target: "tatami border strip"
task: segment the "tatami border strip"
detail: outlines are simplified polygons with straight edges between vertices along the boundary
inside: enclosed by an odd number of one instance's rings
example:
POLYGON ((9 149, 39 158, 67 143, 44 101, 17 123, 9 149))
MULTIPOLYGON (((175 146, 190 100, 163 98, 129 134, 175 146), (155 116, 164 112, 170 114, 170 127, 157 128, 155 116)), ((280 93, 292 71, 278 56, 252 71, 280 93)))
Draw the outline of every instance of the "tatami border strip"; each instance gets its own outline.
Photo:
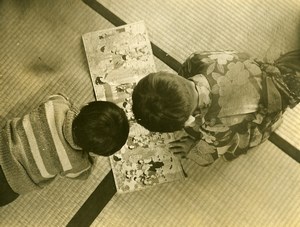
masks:
POLYGON ((285 140, 275 132, 274 134, 273 132, 269 138, 270 143, 271 142, 292 158, 299 163, 300 163, 300 153, 299 149, 298 149, 285 140))
POLYGON ((78 211, 73 217, 67 225, 67 227, 81 227, 90 226, 106 205, 116 193, 117 191, 114 181, 112 170, 110 170, 103 180, 101 182, 85 202, 78 211))

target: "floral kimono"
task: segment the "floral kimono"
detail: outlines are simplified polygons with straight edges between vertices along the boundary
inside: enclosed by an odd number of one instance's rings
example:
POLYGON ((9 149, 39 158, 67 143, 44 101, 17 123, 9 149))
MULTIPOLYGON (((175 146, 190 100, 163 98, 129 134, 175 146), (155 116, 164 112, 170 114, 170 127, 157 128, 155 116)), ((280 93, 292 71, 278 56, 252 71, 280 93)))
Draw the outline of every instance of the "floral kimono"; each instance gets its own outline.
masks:
POLYGON ((291 52, 283 56, 272 65, 257 61, 244 53, 239 53, 235 51, 214 51, 210 52, 197 52, 191 55, 184 63, 179 75, 183 76, 194 82, 199 95, 199 109, 195 111, 194 115, 186 125, 185 131, 199 141, 196 145, 190 152, 188 157, 194 160, 201 165, 208 165, 214 162, 217 158, 222 157, 226 160, 232 160, 242 154, 245 154, 249 148, 256 146, 266 140, 275 129, 280 125, 283 113, 287 106, 294 107, 300 100, 300 78, 299 61, 300 51, 291 52))

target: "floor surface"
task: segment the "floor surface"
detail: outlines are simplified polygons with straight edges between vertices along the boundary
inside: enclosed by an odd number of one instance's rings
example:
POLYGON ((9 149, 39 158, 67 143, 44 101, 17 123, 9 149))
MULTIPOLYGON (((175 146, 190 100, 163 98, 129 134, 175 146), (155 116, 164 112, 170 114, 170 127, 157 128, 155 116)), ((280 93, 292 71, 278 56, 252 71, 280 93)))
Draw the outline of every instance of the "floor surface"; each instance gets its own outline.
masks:
MULTIPOLYGON (((22 115, 34 107, 48 95, 59 92, 63 92, 79 105, 95 99, 82 42, 81 35, 88 32, 114 27, 113 14, 127 23, 144 20, 146 24, 151 41, 175 60, 182 62, 191 53, 196 50, 235 49, 248 52, 254 56, 271 60, 276 59, 280 54, 300 47, 300 1, 256 0, 239 1, 235 0, 174 0, 166 1, 150 0, 146 1, 140 0, 59 0, 0 0, 0 98, 0 122, 1 126, 11 117, 22 115), (100 3, 102 10, 98 11, 100 3)), ((85 181, 79 181, 60 178, 44 190, 26 195, 9 205, 0 209, 0 226, 38 226, 94 226, 252 226, 300 226, 300 174, 299 163, 285 153, 288 146, 277 147, 276 141, 267 141, 266 143, 232 162, 217 161, 214 165, 204 168, 188 161, 183 164, 189 177, 184 181, 165 184, 142 191, 122 195, 116 194, 111 198, 97 191, 102 181, 110 174, 110 166, 107 158, 99 158, 91 177, 85 181), (72 221, 78 212, 80 215, 77 224, 72 221), (106 198, 108 202, 103 208, 99 206, 106 198)), ((285 114, 284 123, 276 133, 284 141, 299 155, 300 142, 300 106, 285 114)), ((154 60, 158 70, 173 70, 158 55, 154 60)), ((114 190, 108 186, 105 190, 114 190)))

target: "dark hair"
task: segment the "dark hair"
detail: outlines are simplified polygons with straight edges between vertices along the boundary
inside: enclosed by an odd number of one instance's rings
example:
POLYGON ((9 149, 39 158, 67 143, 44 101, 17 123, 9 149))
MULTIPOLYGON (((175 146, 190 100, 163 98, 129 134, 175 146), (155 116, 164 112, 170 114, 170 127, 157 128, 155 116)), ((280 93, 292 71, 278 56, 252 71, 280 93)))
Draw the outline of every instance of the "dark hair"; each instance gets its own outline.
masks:
POLYGON ((117 151, 125 144, 128 136, 129 130, 129 125, 128 120, 124 111, 114 103, 105 101, 94 101, 83 107, 75 118, 72 125, 74 139, 75 143, 79 146, 85 151, 94 153, 98 155, 107 156, 114 154, 117 151))
POLYGON ((172 132, 183 128, 185 122, 189 117, 192 106, 190 98, 190 90, 184 82, 185 79, 177 75, 166 72, 160 72, 156 73, 151 73, 139 81, 133 91, 132 98, 133 103, 132 110, 137 121, 140 124, 150 131, 163 132, 172 132))
POLYGON ((186 59, 186 60, 182 65, 178 72, 179 75, 185 78, 188 78, 194 76, 198 74, 204 74, 209 66, 210 65, 204 62, 203 63, 203 58, 207 57, 207 54, 206 56, 204 51, 203 53, 194 53, 186 59))

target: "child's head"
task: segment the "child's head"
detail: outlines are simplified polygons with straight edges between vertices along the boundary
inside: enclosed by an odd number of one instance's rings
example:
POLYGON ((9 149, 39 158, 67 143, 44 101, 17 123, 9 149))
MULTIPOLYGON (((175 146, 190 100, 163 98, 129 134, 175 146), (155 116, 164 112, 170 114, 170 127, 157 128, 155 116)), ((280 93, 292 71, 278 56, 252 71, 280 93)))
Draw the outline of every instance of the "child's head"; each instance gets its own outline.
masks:
POLYGON ((72 125, 73 134, 75 143, 83 149, 84 151, 91 152, 98 155, 107 156, 114 154, 117 151, 124 145, 127 139, 129 131, 129 124, 126 116, 124 111, 114 103, 105 101, 94 101, 83 107, 80 112, 75 118, 72 125))
POLYGON ((141 79, 133 90, 132 99, 133 102, 132 109, 137 122, 146 128, 151 131, 164 132, 171 132, 182 129, 186 121, 194 110, 195 105, 193 93, 192 82, 175 74, 164 72, 159 72, 155 73, 152 73, 141 79))

